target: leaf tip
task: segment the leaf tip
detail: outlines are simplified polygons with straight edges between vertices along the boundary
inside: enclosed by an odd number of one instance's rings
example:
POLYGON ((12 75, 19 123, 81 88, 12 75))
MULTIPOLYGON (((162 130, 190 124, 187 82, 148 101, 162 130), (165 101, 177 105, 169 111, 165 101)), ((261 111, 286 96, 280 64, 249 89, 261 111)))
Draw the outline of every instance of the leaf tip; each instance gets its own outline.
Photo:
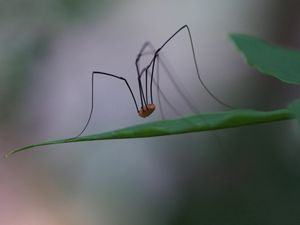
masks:
POLYGON ((5 152, 4 159, 7 159, 11 157, 17 153, 23 150, 25 148, 18 148, 20 149, 15 149, 7 152, 6 154, 5 152))
POLYGON ((228 35, 231 41, 235 42, 237 39, 242 37, 246 35, 244 34, 239 33, 231 32, 233 33, 229 33, 228 35))
POLYGON ((8 152, 4 155, 4 159, 8 159, 13 153, 11 150, 10 152, 8 152))
POLYGON ((234 38, 237 34, 238 36, 238 33, 232 32, 233 33, 229 33, 228 35, 230 39, 234 38))

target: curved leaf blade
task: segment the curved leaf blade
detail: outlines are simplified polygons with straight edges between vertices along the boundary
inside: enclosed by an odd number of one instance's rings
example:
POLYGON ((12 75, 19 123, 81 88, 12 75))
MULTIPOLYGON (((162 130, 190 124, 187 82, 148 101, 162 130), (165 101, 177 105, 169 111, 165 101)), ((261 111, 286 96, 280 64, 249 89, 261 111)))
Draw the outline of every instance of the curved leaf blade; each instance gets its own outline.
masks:
POLYGON ((230 38, 244 57, 247 63, 263 73, 274 77, 278 79, 287 83, 294 84, 300 84, 300 52, 293 49, 273 44, 256 37, 244 34, 233 33, 230 34, 230 38))
POLYGON ((57 144, 77 142, 94 141, 111 139, 140 138, 188 133, 220 129, 229 128, 253 124, 257 124, 290 119, 294 118, 294 114, 287 109, 282 109, 266 112, 252 110, 248 110, 238 109, 240 110, 235 110, 224 112, 201 114, 197 114, 187 117, 177 119, 165 120, 142 124, 108 132, 75 138, 71 138, 51 141, 30 145, 8 152, 5 156, 8 157, 16 153, 31 149, 36 147, 57 144))

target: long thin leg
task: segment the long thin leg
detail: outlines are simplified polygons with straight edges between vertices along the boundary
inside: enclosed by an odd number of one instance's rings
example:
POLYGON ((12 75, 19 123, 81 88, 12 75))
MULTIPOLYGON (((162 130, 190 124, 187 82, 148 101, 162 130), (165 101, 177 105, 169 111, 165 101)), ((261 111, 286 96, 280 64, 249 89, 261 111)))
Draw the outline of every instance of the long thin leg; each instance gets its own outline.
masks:
MULTIPOLYGON (((188 26, 186 25, 184 25, 169 38, 156 52, 157 53, 159 53, 164 46, 178 33, 183 29, 186 28, 188 32, 191 45, 191 46, 193 57, 194 62, 198 78, 200 82, 209 95, 216 101, 221 104, 231 109, 235 109, 236 108, 232 106, 228 104, 227 104, 214 95, 207 87, 201 77, 199 71, 196 58, 194 47, 190 30, 188 26)), ((218 133, 216 130, 215 137, 220 148, 222 148, 222 143, 221 138, 217 135, 218 133)), ((206 119, 203 118, 203 120, 207 122, 206 119)), ((153 59, 155 60, 155 55, 153 59)), ((153 77, 150 78, 153 79, 153 77)))
MULTIPOLYGON (((145 73, 145 94, 146 100, 145 98, 146 102, 146 107, 148 104, 148 70, 146 70, 145 73)), ((152 101, 151 103, 153 103, 152 101)))
MULTIPOLYGON (((179 92, 181 96, 185 96, 181 91, 167 67, 160 58, 158 54, 163 47, 179 32, 183 29, 187 28, 189 35, 190 40, 192 49, 194 62, 196 69, 197 75, 200 82, 205 89, 216 101, 225 106, 229 108, 235 108, 225 103, 224 103, 211 93, 202 80, 199 72, 196 60, 194 48, 192 40, 190 31, 187 25, 186 25, 182 27, 169 38, 156 52, 154 47, 150 42, 146 42, 143 46, 140 52, 137 57, 136 62, 137 65, 142 55, 146 53, 143 53, 146 47, 149 46, 154 53, 154 56, 148 66, 144 68, 141 72, 138 69, 138 74, 140 77, 143 73, 143 70, 147 70, 155 60, 157 60, 157 64, 156 68, 157 74, 157 81, 155 81, 153 74, 154 71, 152 69, 151 79, 151 83, 153 82, 156 86, 157 87, 158 99, 160 110, 162 117, 164 117, 163 111, 161 105, 161 103, 160 94, 166 102, 172 109, 172 110, 178 114, 180 114, 176 109, 168 100, 162 91, 159 86, 159 65, 162 65, 165 71, 171 80, 175 87, 179 92)), ((221 140, 216 130, 216 132, 214 136, 220 148, 223 148, 221 140)), ((190 107, 194 105, 190 104, 187 97, 182 97, 188 101, 186 101, 190 107)), ((203 121, 209 124, 207 120, 203 117, 203 121)), ((150 92, 152 89, 152 84, 150 84, 150 92)), ((188 119, 187 122, 189 122, 188 119)), ((151 94, 152 96, 152 91, 151 94)))
MULTIPOLYGON (((148 72, 149 66, 145 67, 140 71, 139 68, 139 62, 141 57, 147 55, 145 54, 145 50, 147 47, 151 48, 152 52, 151 54, 155 53, 155 49, 153 45, 148 41, 142 45, 142 46, 136 58, 135 63, 137 69, 138 79, 140 80, 144 72, 145 72, 145 80, 146 96, 146 100, 148 105, 148 72)), ((151 88, 153 85, 153 78, 152 78, 154 70, 154 64, 156 63, 153 63, 153 65, 151 69, 151 73, 150 88, 150 94, 151 104, 153 104, 153 89, 151 88)), ((139 87, 142 89, 142 86, 139 87)))
POLYGON ((172 110, 174 112, 179 116, 183 117, 183 115, 177 110, 175 106, 173 106, 169 100, 167 98, 162 90, 160 89, 159 84, 159 69, 160 61, 158 56, 157 58, 157 63, 156 67, 157 75, 157 80, 153 79, 153 83, 156 85, 157 89, 158 99, 160 112, 163 119, 165 118, 162 107, 160 96, 162 96, 162 97, 167 104, 172 110))
MULTIPOLYGON (((160 59, 160 55, 158 55, 157 58, 156 70, 157 76, 157 80, 155 80, 155 78, 153 78, 153 82, 157 89, 158 101, 158 103, 162 118, 163 119, 165 118, 162 107, 161 100, 161 96, 166 103, 172 110, 172 111, 176 113, 177 115, 182 116, 176 108, 176 107, 171 104, 167 98, 162 90, 160 89, 159 84, 159 67, 160 63, 164 68, 168 68, 167 67, 163 62, 164 61, 158 60, 160 59)), ((146 55, 150 55, 154 54, 156 50, 152 44, 150 43, 152 42, 145 42, 142 47, 138 54, 135 62, 138 74, 139 75, 140 75, 147 71, 146 68, 143 68, 141 72, 139 69, 139 62, 140 58, 146 55), (150 51, 145 51, 147 47, 150 48, 150 51)), ((174 79, 171 81, 176 83, 175 87, 179 92, 182 96, 183 94, 177 84, 174 79)), ((168 76, 172 77, 171 73, 168 70, 168 76)))
MULTIPOLYGON (((160 98, 161 96, 159 91, 160 91, 159 83, 160 75, 159 71, 160 61, 159 57, 158 56, 156 69, 157 77, 157 86, 156 84, 157 88, 157 93, 158 103, 159 109, 162 119, 165 119, 165 117, 161 102, 161 98, 160 98)), ((153 77, 153 79, 155 83, 155 79, 153 77)))
MULTIPOLYGON (((172 74, 168 68, 167 64, 166 66, 166 60, 164 56, 164 60, 161 60, 162 55, 163 56, 161 52, 157 57, 156 59, 157 61, 157 66, 158 68, 159 64, 161 65, 165 72, 180 95, 185 101, 188 106, 194 113, 199 112, 199 111, 193 104, 189 99, 189 97, 188 97, 184 94, 182 90, 177 83, 172 75, 172 74)), ((148 45, 155 53, 155 49, 154 47, 150 42, 148 45)))
MULTIPOLYGON (((162 44, 160 48, 157 49, 154 55, 154 56, 147 67, 148 69, 151 65, 153 66, 157 57, 157 56, 164 46, 176 35, 182 30, 185 29, 188 31, 189 38, 190 40, 193 58, 194 63, 196 70, 198 78, 200 82, 209 95, 216 101, 221 104, 229 108, 233 109, 236 108, 232 106, 228 104, 227 104, 214 95, 207 87, 203 81, 200 75, 197 63, 196 58, 194 47, 190 30, 188 26, 186 25, 185 25, 180 28, 166 41, 162 44)), ((152 70, 150 85, 150 92, 152 89, 153 71, 152 70)))
MULTIPOLYGON (((161 100, 161 96, 169 107, 177 114, 180 116, 182 116, 171 103, 170 103, 165 95, 159 86, 159 76, 160 78, 159 69, 160 65, 162 66, 164 70, 176 89, 185 101, 190 109, 194 112, 199 112, 194 105, 190 102, 188 97, 184 94, 179 86, 173 77, 167 66, 164 61, 167 59, 161 60, 162 53, 158 54, 156 60, 156 67, 155 65, 156 70, 157 78, 153 78, 153 82, 157 89, 158 105, 163 119, 165 118, 162 107, 161 100)), ((143 46, 142 50, 146 50, 145 49, 144 47, 146 43, 148 45, 146 46, 152 50, 150 52, 142 51, 141 50, 138 56, 140 58, 146 55, 153 55, 156 50, 152 44, 150 43, 152 42, 146 42, 143 46)), ((143 69, 144 71, 148 71, 144 68, 143 69)))
MULTIPOLYGON (((146 71, 142 70, 144 71, 141 72, 139 68, 139 61, 141 57, 142 56, 144 51, 147 47, 149 43, 150 42, 145 42, 139 52, 136 58, 135 63, 136 68, 138 77, 138 81, 140 96, 141 106, 141 110, 143 110, 145 105, 146 109, 147 107, 148 101, 148 97, 146 92, 146 98, 143 89, 141 78, 142 78, 142 73, 146 71)), ((147 88, 147 74, 146 76, 146 90, 147 88)), ((147 92, 147 90, 145 91, 147 92)))
MULTIPOLYGON (((153 105, 153 93, 152 89, 153 83, 153 77, 155 65, 156 60, 153 60, 151 71, 151 75, 150 86, 150 92, 151 102, 153 105)), ((159 54, 155 53, 155 59, 158 59, 158 55, 159 54)))
POLYGON ((91 90, 92 94, 91 99, 91 108, 89 116, 87 121, 84 127, 80 133, 76 136, 73 138, 76 138, 82 135, 82 134, 86 129, 91 119, 94 107, 94 79, 95 75, 102 75, 111 77, 119 79, 124 81, 130 92, 133 100, 134 102, 135 107, 137 111, 138 112, 139 112, 137 103, 135 97, 131 88, 129 84, 125 78, 123 77, 108 73, 104 72, 103 72, 96 71, 92 72, 92 86, 91 90))
MULTIPOLYGON (((140 91, 140 93, 144 94, 143 89, 143 88, 141 84, 141 79, 144 74, 145 74, 145 83, 146 95, 146 99, 145 103, 147 106, 148 102, 148 70, 150 69, 151 76, 150 81, 150 94, 151 104, 153 104, 153 92, 152 88, 153 84, 153 76, 155 64, 155 59, 154 60, 152 59, 149 65, 145 67, 141 70, 139 70, 139 61, 141 57, 142 56, 144 55, 143 51, 144 51, 146 47, 147 47, 152 44, 150 42, 146 42, 141 49, 136 59, 136 65, 138 76, 140 91), (151 65, 151 69, 150 67, 151 65)), ((155 58, 158 56, 158 54, 157 54, 155 58)), ((143 96, 144 98, 144 95, 143 96)))
MULTIPOLYGON (((164 60, 160 60, 160 58, 158 54, 155 58, 154 56, 154 60, 157 60, 157 67, 156 65, 157 71, 157 81, 155 81, 154 77, 150 77, 152 78, 154 83, 157 87, 158 96, 158 100, 160 109, 160 111, 163 118, 164 116, 161 104, 160 95, 161 93, 161 95, 168 105, 172 108, 173 112, 177 113, 179 116, 180 114, 177 110, 168 100, 164 94, 159 87, 159 65, 163 65, 161 66, 165 69, 164 70, 172 82, 175 87, 179 92, 181 96, 185 99, 188 104, 190 108, 195 108, 189 101, 187 97, 184 95, 168 69, 168 68, 163 61, 164 60)), ((222 150, 223 148, 222 141, 217 130, 216 132, 215 130, 214 134, 217 144, 222 150)), ((156 49, 151 44, 149 41, 148 46, 154 50, 156 49)), ((209 124, 207 120, 203 117, 202 119, 205 123, 209 124)), ((205 86, 202 81, 201 83, 204 87, 206 90, 206 86, 205 86)), ((201 79, 199 73, 198 74, 199 79, 201 79)), ((187 123, 191 122, 188 120, 186 120, 187 123)), ((211 93, 209 92, 208 92, 209 94, 211 93)), ((195 62, 196 64, 196 61, 194 61, 195 62)), ((194 59, 195 60, 195 56, 194 59)))

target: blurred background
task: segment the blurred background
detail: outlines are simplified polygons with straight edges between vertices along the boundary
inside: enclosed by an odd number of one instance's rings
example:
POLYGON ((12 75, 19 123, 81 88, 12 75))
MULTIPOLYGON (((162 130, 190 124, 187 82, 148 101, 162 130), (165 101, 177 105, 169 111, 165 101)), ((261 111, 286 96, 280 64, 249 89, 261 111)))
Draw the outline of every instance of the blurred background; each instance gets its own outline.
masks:
MULTIPOLYGON (((260 74, 245 64, 229 40, 228 32, 241 32, 259 36, 279 44, 300 49, 300 3, 296 1, 262 0, 243 1, 239 0, 187 0, 183 1, 85 0, 0 0, 0 147, 2 155, 9 150, 24 145, 48 140, 72 137, 78 134, 84 125, 90 111, 91 93, 91 72, 95 70, 114 73, 125 77, 132 86, 134 93, 138 93, 134 60, 144 41, 151 41, 157 48, 184 24, 188 24, 192 32, 199 69, 205 83, 212 92, 224 101, 237 107, 270 110, 282 107, 299 96, 299 89, 260 74)), ((101 224, 146 225, 154 224, 175 225, 210 224, 300 224, 300 175, 299 130, 294 120, 274 123, 216 131, 155 138, 91 142, 50 146, 19 154, 9 159, 0 159, 0 224, 53 225, 101 224)), ((119 80, 102 77, 95 81, 95 106, 93 118, 85 134, 92 134, 161 119, 159 110, 146 120, 138 118, 128 90, 119 80)), ((163 54, 175 79, 200 113, 227 110, 213 101, 198 82, 193 62, 187 32, 182 32, 163 49, 163 54)), ((162 72, 159 86, 178 113, 171 109, 165 101, 161 103, 166 119, 193 113, 169 80, 162 72)))

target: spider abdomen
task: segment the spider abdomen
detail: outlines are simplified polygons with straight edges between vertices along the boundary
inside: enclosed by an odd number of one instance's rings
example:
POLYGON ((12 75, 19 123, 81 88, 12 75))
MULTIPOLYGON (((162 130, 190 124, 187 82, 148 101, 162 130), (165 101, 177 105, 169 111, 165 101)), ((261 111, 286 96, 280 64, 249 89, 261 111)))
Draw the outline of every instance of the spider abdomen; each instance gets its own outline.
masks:
POLYGON ((138 112, 138 115, 143 118, 147 117, 152 114, 156 107, 155 104, 148 104, 142 107, 141 108, 138 112))

